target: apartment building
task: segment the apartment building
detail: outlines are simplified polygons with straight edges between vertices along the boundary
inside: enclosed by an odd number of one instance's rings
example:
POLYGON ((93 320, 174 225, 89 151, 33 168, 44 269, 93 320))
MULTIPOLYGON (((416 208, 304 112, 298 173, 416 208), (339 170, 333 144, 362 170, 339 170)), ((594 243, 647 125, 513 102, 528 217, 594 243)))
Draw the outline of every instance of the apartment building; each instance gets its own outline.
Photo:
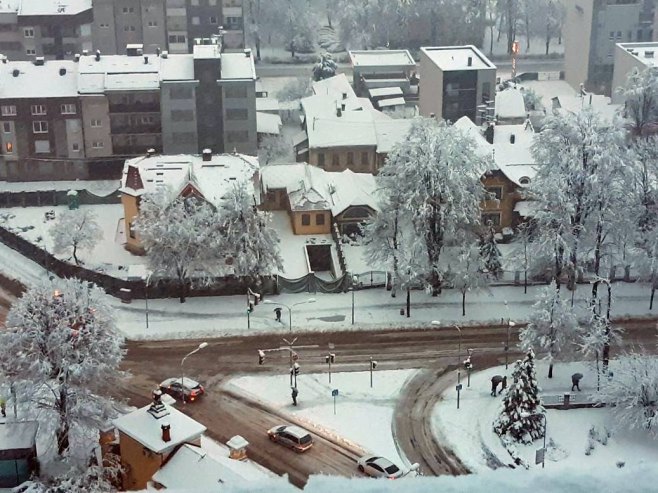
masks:
POLYGON ((59 0, 1 0, 0 5, 0 53, 11 60, 29 60, 39 56, 49 59, 60 59, 69 58, 85 49, 91 49, 92 41, 92 22, 93 18, 91 0, 70 0, 66 2, 59 0))
POLYGON ((490 105, 495 96, 496 78, 496 67, 476 46, 422 47, 420 53, 420 71, 422 75, 419 90, 420 115, 427 117, 433 116, 454 122, 465 115, 478 125, 482 115, 479 110, 481 105, 490 105))
POLYGON ((93 33, 94 49, 98 49, 105 54, 124 54, 127 44, 142 44, 146 53, 154 53, 159 49, 174 54, 192 53, 195 39, 211 37, 223 33, 225 47, 229 49, 244 49, 244 41, 242 0, 93 0, 93 33))
POLYGON ((46 61, 39 56, 34 62, 19 61, 0 64, 0 168, 0 180, 17 180, 27 176, 36 180, 69 179, 79 176, 84 166, 85 149, 82 126, 82 114, 77 91, 77 64, 72 61, 46 61))
POLYGON ((565 3, 566 15, 563 31, 565 43, 565 79, 573 87, 578 90, 583 83, 587 90, 599 93, 611 94, 615 49, 615 45, 621 43, 654 41, 658 35, 656 28, 658 24, 658 11, 655 0, 574 0, 565 3))
POLYGON ((640 71, 642 71, 650 67, 658 67, 658 41, 654 42, 638 43, 617 43, 615 46, 614 64, 612 82, 612 102, 618 104, 624 104, 624 98, 615 90, 625 85, 628 76, 634 68, 640 71))
POLYGON ((206 148, 218 153, 235 151, 254 155, 257 150, 257 129, 254 61, 250 50, 233 53, 222 53, 219 38, 198 41, 193 54, 144 54, 141 47, 132 45, 127 55, 82 54, 73 61, 46 61, 40 57, 33 62, 13 62, 5 60, 0 66, 0 100, 3 130, 0 140, 0 179, 27 180, 99 177, 120 173, 123 158, 144 154, 150 149, 167 154, 197 153, 206 148))

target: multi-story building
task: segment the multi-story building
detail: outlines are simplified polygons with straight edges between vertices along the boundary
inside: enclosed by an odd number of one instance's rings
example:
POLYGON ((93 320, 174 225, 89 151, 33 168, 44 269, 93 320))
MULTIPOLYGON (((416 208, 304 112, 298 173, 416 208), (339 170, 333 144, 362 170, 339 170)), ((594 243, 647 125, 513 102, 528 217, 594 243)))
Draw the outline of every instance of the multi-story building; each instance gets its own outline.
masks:
POLYGON ((66 2, 59 0, 3 0, 0 4, 0 53, 12 60, 28 60, 37 57, 45 57, 49 59, 57 59, 72 58, 75 53, 80 53, 85 49, 91 49, 92 40, 91 27, 93 18, 91 0, 78 0, 66 2))
POLYGON ((77 64, 72 61, 46 61, 38 57, 34 62, 5 62, 0 65, 0 120, 2 128, 0 134, 0 180, 16 180, 26 176, 39 180, 64 179, 77 177, 84 166, 85 149, 82 125, 82 113, 77 90, 77 64))
POLYGON ((244 48, 245 44, 244 17, 243 4, 243 0, 222 0, 222 17, 224 36, 224 44, 227 49, 239 49, 244 48))
POLYGON ((433 116, 454 122, 465 115, 479 125, 482 115, 478 109, 483 105, 491 106, 496 85, 496 67, 484 54, 474 46, 425 47, 421 48, 420 57, 421 80, 419 90, 420 114, 427 117, 433 116))
POLYGON ((566 9, 566 17, 563 29, 563 34, 565 41, 565 80, 577 90, 583 83, 587 89, 599 93, 610 94, 612 81, 615 50, 615 43, 644 42, 655 40, 658 34, 655 27, 658 23, 658 11, 655 0, 574 0, 565 3, 566 9))
POLYGON ((658 42, 647 42, 645 43, 619 43, 615 45, 614 67, 612 81, 612 102, 619 104, 624 104, 623 96, 616 91, 616 89, 625 85, 628 76, 635 67, 640 71, 644 70, 650 67, 658 67, 658 42))
POLYGON ((200 41, 192 54, 143 54, 140 47, 132 47, 127 55, 84 54, 71 61, 6 62, 0 65, 0 100, 3 124, 0 177, 15 180, 48 179, 54 177, 85 178, 90 174, 96 175, 119 174, 124 157, 144 154, 149 148, 167 154, 196 153, 208 148, 215 152, 239 152, 255 155, 257 148, 257 123, 254 62, 250 50, 233 53, 222 53, 219 38, 200 41), (69 160, 61 173, 45 158, 69 160), (30 105, 47 107, 45 112, 32 113, 30 105), (28 98, 35 101, 27 105, 28 98))

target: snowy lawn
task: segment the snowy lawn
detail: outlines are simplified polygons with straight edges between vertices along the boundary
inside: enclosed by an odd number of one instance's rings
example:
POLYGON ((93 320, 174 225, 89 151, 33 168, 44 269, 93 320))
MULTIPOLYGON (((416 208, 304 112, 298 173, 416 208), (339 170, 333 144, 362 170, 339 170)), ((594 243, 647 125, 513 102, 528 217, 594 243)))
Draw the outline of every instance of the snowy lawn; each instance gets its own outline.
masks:
POLYGON ((309 431, 319 428, 326 432, 338 435, 354 443, 371 452, 385 457, 401 466, 409 466, 407 459, 397 447, 392 432, 392 421, 397 398, 408 380, 415 374, 416 370, 401 370, 387 371, 377 370, 374 374, 373 388, 370 388, 370 372, 345 372, 332 374, 332 384, 328 383, 328 374, 301 374, 296 378, 299 392, 297 408, 292 405, 289 376, 246 376, 231 380, 228 385, 269 405, 286 411, 307 423, 309 431), (334 411, 332 393, 332 389, 338 389, 339 394, 336 400, 336 415, 334 411))
MULTIPOLYGON (((615 468, 618 462, 623 462, 627 465, 654 464, 658 461, 658 441, 643 431, 631 431, 616 426, 609 408, 594 409, 547 410, 547 446, 546 469, 560 469, 615 468), (590 429, 593 425, 602 435, 606 429, 612 433, 606 446, 596 440, 590 455, 585 455, 590 429)), ((433 426, 436 439, 449 445, 466 465, 475 473, 497 466, 514 462, 492 429, 492 423, 498 416, 503 396, 494 398, 490 394, 492 376, 499 374, 511 377, 513 365, 506 371, 504 365, 471 374, 471 388, 466 387, 466 375, 462 371, 462 381, 464 388, 461 394, 460 410, 456 409, 456 393, 454 385, 450 385, 433 411, 433 426)), ((584 374, 581 384, 582 395, 596 390, 597 381, 595 367, 589 362, 557 363, 554 368, 554 379, 547 379, 548 364, 540 360, 537 365, 537 376, 543 396, 556 396, 571 391, 571 375, 577 372, 584 374)), ((534 464, 535 451, 544 444, 540 439, 528 445, 515 445, 520 455, 533 468, 542 466, 534 464)), ((614 372, 614 360, 610 367, 614 372)), ((476 354, 472 359, 477 364, 476 354)))

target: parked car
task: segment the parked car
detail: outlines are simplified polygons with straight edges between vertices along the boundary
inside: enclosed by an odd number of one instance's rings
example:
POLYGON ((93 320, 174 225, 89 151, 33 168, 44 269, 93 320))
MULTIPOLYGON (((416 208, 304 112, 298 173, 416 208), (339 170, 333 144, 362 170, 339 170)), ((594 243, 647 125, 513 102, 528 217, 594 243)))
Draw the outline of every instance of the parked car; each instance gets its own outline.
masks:
POLYGON ((313 439, 310 433, 300 427, 291 425, 280 425, 270 429, 267 433, 271 441, 279 443, 292 449, 299 453, 307 451, 313 444, 313 439))
POLYGON ((359 471, 372 477, 379 478, 398 479, 405 475, 404 471, 387 459, 382 457, 368 455, 360 458, 357 463, 358 469, 359 471))
POLYGON ((162 392, 170 395, 178 400, 183 400, 186 402, 193 402, 199 399, 205 392, 204 387, 195 380, 188 378, 173 377, 167 379, 160 383, 159 387, 162 392))

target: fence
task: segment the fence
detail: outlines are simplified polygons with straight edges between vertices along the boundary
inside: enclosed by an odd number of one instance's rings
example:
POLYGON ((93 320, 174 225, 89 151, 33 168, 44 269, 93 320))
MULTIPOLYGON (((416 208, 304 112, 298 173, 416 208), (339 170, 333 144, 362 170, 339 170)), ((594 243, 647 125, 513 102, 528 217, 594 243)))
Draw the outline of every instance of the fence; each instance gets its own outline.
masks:
MULTIPOLYGON (((67 190, 48 190, 44 191, 0 192, 0 208, 22 207, 45 206, 55 206, 68 204, 67 190)), ((79 204, 90 205, 117 204, 121 202, 120 196, 118 190, 105 196, 94 195, 94 194, 85 189, 77 190, 79 204)))
POLYGON ((300 293, 304 292, 313 293, 337 293, 346 292, 350 286, 350 276, 345 274, 334 280, 328 281, 317 276, 314 272, 310 273, 302 277, 295 279, 289 279, 276 275, 276 293, 286 292, 291 293, 300 293))

